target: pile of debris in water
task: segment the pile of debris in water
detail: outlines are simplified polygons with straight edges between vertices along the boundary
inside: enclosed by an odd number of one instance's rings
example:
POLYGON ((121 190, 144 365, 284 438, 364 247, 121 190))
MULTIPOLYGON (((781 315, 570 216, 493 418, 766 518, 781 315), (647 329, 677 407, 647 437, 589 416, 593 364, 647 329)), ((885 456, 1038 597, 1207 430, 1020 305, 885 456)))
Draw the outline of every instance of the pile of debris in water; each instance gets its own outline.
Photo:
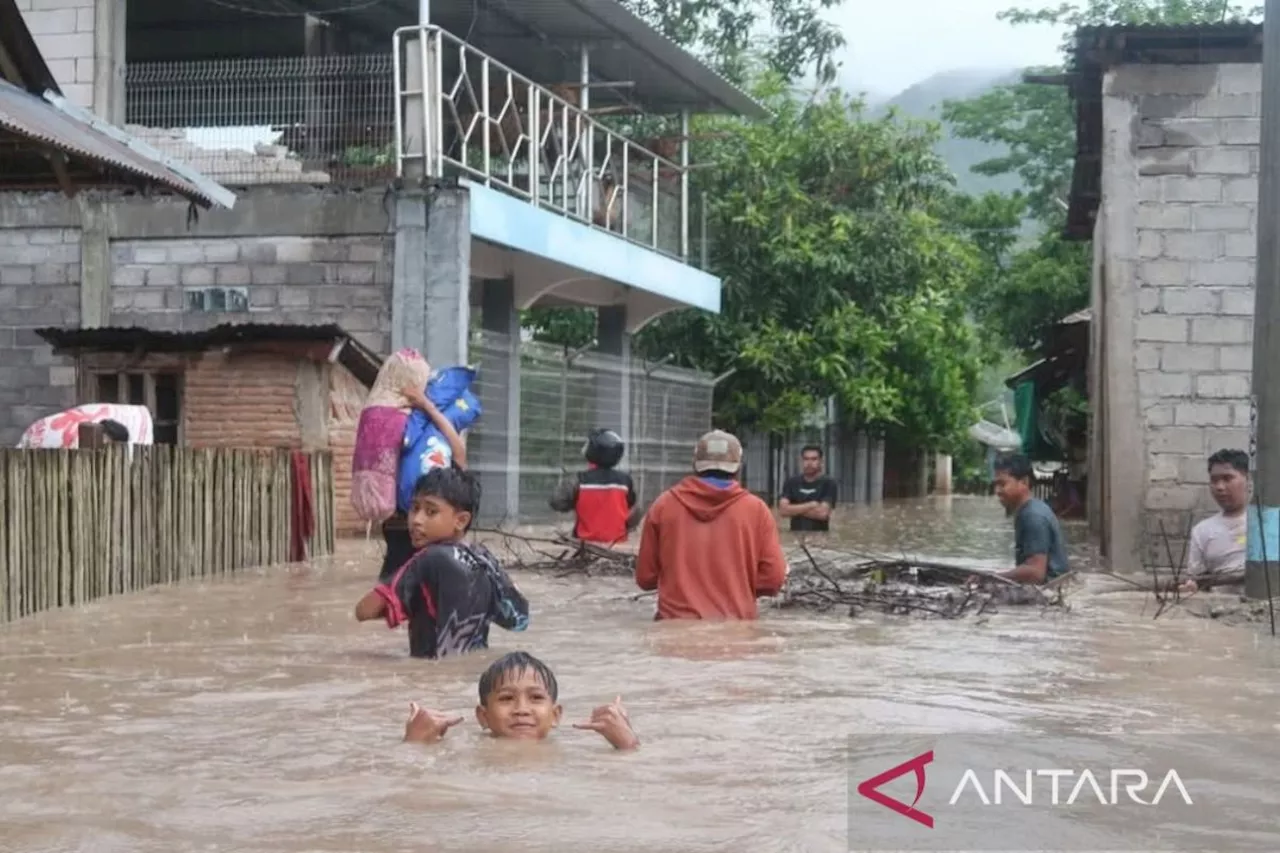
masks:
POLYGON ((490 545, 507 569, 553 574, 559 577, 581 575, 589 577, 600 576, 634 576, 636 558, 633 552, 614 549, 578 540, 563 532, 557 532, 544 536, 524 535, 502 530, 484 530, 479 532, 498 536, 500 544, 490 545))
POLYGON ((1064 594, 1069 574, 1041 587, 1021 584, 972 568, 916 559, 863 556, 829 550, 815 551, 802 544, 790 560, 791 574, 778 607, 812 609, 820 612, 844 609, 851 618, 868 613, 925 618, 956 619, 994 615, 1000 607, 1009 606, 1068 609, 1064 594))
MULTIPOLYGON (((780 608, 805 608, 821 612, 842 609, 854 617, 867 613, 953 619, 988 616, 1007 606, 1067 609, 1065 591, 1067 576, 1041 587, 1020 584, 971 568, 909 558, 888 558, 841 550, 811 548, 803 543, 786 556, 791 570, 786 586, 773 606, 780 608), (968 582, 976 575, 982 579, 976 586, 968 582)), ((562 532, 539 536, 493 530, 483 531, 501 538, 493 546, 507 568, 566 577, 634 576, 635 552, 584 543, 562 532)))

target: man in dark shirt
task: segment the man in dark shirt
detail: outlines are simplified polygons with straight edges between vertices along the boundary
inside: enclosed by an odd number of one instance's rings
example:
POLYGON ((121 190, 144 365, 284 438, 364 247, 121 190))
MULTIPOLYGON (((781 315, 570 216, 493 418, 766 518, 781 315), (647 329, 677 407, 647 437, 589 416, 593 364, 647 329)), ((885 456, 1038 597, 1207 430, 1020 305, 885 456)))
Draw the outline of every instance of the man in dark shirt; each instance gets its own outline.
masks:
POLYGON ((830 515, 837 501, 837 484, 823 474, 823 450, 815 444, 803 448, 801 455, 802 473, 787 480, 783 487, 779 508, 782 517, 790 519, 790 531, 797 532, 828 531, 830 515))
POLYGON ((1034 473, 1030 460, 1024 455, 1017 454, 1000 458, 995 465, 995 493, 1008 513, 1014 517, 1016 568, 1000 574, 1006 578, 1023 583, 1040 584, 1065 574, 1069 567, 1065 541, 1057 518, 1052 509, 1043 501, 1031 496, 1031 483, 1034 473))

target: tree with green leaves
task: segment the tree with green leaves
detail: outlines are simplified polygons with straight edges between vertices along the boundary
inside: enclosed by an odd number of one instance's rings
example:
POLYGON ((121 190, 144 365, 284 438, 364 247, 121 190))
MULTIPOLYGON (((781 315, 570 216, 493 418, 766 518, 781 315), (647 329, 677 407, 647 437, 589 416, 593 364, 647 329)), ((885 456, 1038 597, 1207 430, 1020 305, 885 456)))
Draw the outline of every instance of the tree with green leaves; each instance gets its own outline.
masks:
POLYGON ((746 83, 752 67, 763 67, 791 81, 809 75, 824 83, 834 80, 836 70, 835 55, 846 43, 841 31, 822 17, 823 12, 843 4, 844 0, 621 0, 624 4, 672 40, 698 54, 730 79, 741 84, 746 83))
MULTIPOLYGON (((1007 153, 977 165, 974 170, 985 175, 1016 174, 1022 179, 1026 192, 1009 200, 1014 203, 1021 198, 1025 213, 1036 220, 1042 236, 1019 252, 1008 252, 1016 225, 1009 221, 1009 210, 991 206, 969 208, 969 220, 961 224, 977 232, 996 233, 1004 228, 1009 242, 990 281, 975 295, 975 314, 1009 345, 1025 350, 1034 348, 1045 329, 1067 314, 1088 306, 1090 270, 1087 249, 1061 238, 1069 196, 1075 149, 1075 119, 1068 93, 1063 86, 1023 83, 996 88, 978 97, 944 105, 943 115, 958 136, 1000 145, 1007 153)), ((1037 10, 1014 8, 998 16, 1014 25, 1043 24, 1065 26, 1064 59, 1072 47, 1076 27, 1135 24, 1191 24, 1240 20, 1259 14, 1260 10, 1223 0, 1085 0, 1037 10)), ((1036 70, 1042 73, 1062 73, 1064 66, 1036 70)))
POLYGON ((696 160, 711 164, 698 178, 708 195, 713 269, 725 279, 721 314, 687 311, 661 318, 637 338, 636 350, 653 355, 675 353, 680 364, 727 377, 717 390, 717 420, 730 427, 782 431, 794 428, 824 400, 834 396, 848 421, 890 430, 916 446, 948 447, 973 420, 972 396, 982 364, 978 341, 967 315, 967 295, 983 261, 977 245, 934 215, 952 196, 952 176, 933 151, 937 127, 866 118, 861 104, 835 92, 799 102, 776 76, 758 92, 774 114, 773 121, 750 124, 731 119, 708 119, 696 160))

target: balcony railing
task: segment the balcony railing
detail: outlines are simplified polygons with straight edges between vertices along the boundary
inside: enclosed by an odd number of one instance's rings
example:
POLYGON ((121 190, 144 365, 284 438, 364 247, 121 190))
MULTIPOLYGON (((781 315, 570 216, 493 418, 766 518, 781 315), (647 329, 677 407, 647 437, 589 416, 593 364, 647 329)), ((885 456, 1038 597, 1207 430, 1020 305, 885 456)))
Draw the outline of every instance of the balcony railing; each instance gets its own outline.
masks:
POLYGON ((584 88, 577 84, 540 85, 436 26, 403 28, 395 33, 396 129, 396 169, 400 177, 459 175, 518 197, 530 203, 677 258, 690 258, 690 214, 687 154, 678 137, 636 143, 591 116, 578 99, 584 88))

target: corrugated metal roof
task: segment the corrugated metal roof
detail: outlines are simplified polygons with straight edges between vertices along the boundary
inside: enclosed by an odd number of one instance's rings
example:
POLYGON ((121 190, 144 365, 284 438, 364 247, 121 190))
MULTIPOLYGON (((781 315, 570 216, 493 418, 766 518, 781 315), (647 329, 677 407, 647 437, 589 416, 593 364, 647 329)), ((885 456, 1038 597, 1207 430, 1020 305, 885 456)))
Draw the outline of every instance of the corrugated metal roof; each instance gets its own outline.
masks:
POLYGON ((167 188, 206 208, 216 205, 229 206, 224 197, 208 188, 202 188, 173 169, 134 150, 127 140, 117 140, 48 100, 36 96, 6 81, 0 80, 0 127, 36 143, 52 147, 71 157, 85 159, 100 165, 126 172, 143 182, 167 188))
POLYGON ((337 360, 367 387, 371 386, 384 360, 382 356, 365 346, 336 324, 292 324, 226 323, 201 331, 159 331, 139 327, 47 328, 36 329, 36 334, 61 353, 75 351, 141 353, 194 353, 229 346, 270 342, 345 342, 337 360))
MULTIPOLYGON (((536 81, 544 83, 576 81, 580 46, 585 43, 593 47, 591 62, 594 79, 613 82, 632 81, 635 87, 623 91, 651 110, 723 112, 761 118, 770 114, 762 105, 688 51, 658 31, 616 0, 431 0, 431 21, 536 81), (574 70, 567 80, 563 69, 574 70)), ((417 22, 417 0, 394 0, 342 16, 325 13, 334 6, 331 0, 301 0, 296 4, 326 17, 354 19, 378 15, 395 22, 395 26, 411 26, 417 22)), ((593 88, 592 97, 608 102, 607 90, 593 88)))

